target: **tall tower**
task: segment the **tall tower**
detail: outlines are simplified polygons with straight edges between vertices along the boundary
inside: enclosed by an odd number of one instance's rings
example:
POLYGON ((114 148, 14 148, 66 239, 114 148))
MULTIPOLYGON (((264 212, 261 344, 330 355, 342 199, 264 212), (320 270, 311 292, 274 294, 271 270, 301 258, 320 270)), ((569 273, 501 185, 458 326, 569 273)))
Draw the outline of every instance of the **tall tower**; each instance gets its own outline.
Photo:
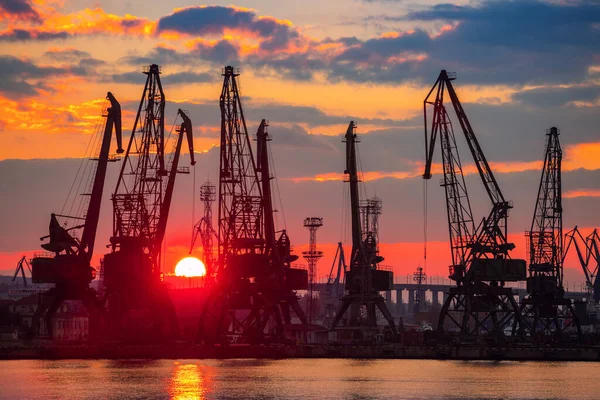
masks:
POLYGON ((214 239, 218 237, 212 223, 212 206, 216 198, 216 186, 208 179, 200 188, 200 199, 203 204, 204 213, 203 216, 194 227, 194 233, 190 249, 190 254, 192 253, 196 240, 200 236, 202 247, 202 258, 207 270, 207 276, 210 280, 214 279, 215 268, 214 239))
POLYGON ((311 323, 313 319, 315 311, 314 310, 314 288, 316 273, 316 267, 318 262, 323 256, 323 252, 317 249, 316 231, 323 225, 323 218, 317 217, 309 217, 304 220, 304 227, 308 229, 310 234, 309 241, 309 250, 301 252, 308 265, 308 278, 309 288, 307 298, 307 304, 306 309, 308 322, 311 323))
POLYGON ((563 285, 563 246, 561 172, 562 152, 559 140, 560 132, 555 126, 546 131, 547 139, 545 157, 531 229, 525 234, 528 242, 529 270, 529 275, 527 279, 527 287, 528 295, 523 301, 521 305, 523 316, 530 323, 531 329, 531 337, 536 338, 541 336, 552 337, 559 342, 565 339, 565 330, 570 327, 575 327, 581 336, 581 330, 570 299, 566 297, 563 285))

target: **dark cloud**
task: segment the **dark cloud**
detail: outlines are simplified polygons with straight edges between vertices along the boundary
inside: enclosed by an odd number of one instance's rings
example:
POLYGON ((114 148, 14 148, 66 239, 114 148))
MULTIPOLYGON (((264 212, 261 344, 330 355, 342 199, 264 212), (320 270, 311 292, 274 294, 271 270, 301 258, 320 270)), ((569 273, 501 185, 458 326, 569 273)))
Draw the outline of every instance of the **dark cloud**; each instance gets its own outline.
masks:
MULTIPOLYGON (((388 21, 445 21, 453 26, 434 37, 421 28, 395 35, 387 35, 363 41, 353 38, 337 41, 349 47, 334 57, 328 57, 312 47, 307 52, 284 55, 248 58, 247 62, 258 68, 269 68, 288 78, 302 80, 312 78, 315 71, 323 72, 332 82, 343 81, 386 84, 397 84, 408 81, 431 82, 441 69, 459 71, 464 82, 478 84, 506 84, 511 85, 573 83, 585 82, 589 77, 589 67, 597 62, 597 44, 600 40, 600 3, 594 1, 546 2, 534 0, 504 1, 485 0, 473 6, 437 5, 424 10, 398 16, 388 15, 376 17, 388 21)), ((336 43, 331 38, 321 43, 336 43)))
POLYGON ((159 19, 157 29, 160 32, 165 30, 179 32, 201 36, 222 33, 224 28, 229 28, 250 27, 255 21, 256 15, 253 11, 239 10, 231 7, 211 6, 206 7, 189 7, 177 10, 172 14, 159 19))
POLYGON ((558 107, 575 101, 588 102, 595 102, 600 96, 600 85, 593 85, 591 86, 577 86, 565 88, 558 87, 540 88, 532 89, 523 91, 513 94, 512 99, 522 103, 542 108, 547 107, 558 107))
MULTIPOLYGON (((246 31, 263 39, 260 43, 260 49, 267 51, 273 51, 285 48, 291 40, 300 38, 298 32, 285 23, 270 17, 260 17, 252 10, 218 6, 197 6, 178 9, 172 14, 158 19, 157 32, 172 31, 201 37, 213 35, 221 35, 225 29, 234 29, 246 31)), ((214 50, 220 54, 227 52, 231 55, 231 48, 218 48, 214 50)), ((228 44, 222 40, 222 45, 228 44)))
POLYGON ((7 14, 12 17, 15 17, 19 19, 25 19, 32 20, 36 22, 40 21, 39 14, 33 8, 29 0, 0 0, 0 13, 5 12, 3 13, 7 14))
POLYGON ((58 61, 77 62, 82 60, 91 58, 91 54, 87 52, 72 48, 68 48, 64 49, 52 49, 44 53, 45 56, 53 60, 58 61))
POLYGON ((0 56, 0 69, 2 72, 2 78, 0 81, 0 92, 12 98, 34 95, 38 93, 38 89, 47 89, 48 87, 43 83, 43 79, 53 76, 62 75, 69 73, 69 69, 53 67, 40 67, 28 60, 24 60, 11 56, 0 56))
POLYGON ((196 65, 200 60, 192 54, 178 52, 177 50, 161 46, 157 46, 145 55, 141 55, 133 54, 119 59, 119 63, 125 63, 131 65, 144 65, 157 64, 162 66, 175 65, 196 65))
POLYGON ((30 31, 22 29, 11 29, 7 31, 0 34, 0 41, 12 42, 19 41, 26 41, 34 39, 40 41, 47 41, 61 39, 68 39, 71 35, 66 32, 36 32, 33 36, 30 31))

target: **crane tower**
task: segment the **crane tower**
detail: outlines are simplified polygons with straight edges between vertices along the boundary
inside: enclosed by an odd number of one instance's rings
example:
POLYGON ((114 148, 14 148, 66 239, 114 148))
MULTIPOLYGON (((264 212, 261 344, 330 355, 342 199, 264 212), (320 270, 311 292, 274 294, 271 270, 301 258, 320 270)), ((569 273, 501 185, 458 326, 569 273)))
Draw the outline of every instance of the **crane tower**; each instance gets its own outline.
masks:
POLYGON ((573 308, 571 299, 566 297, 563 285, 563 249, 561 169, 562 153, 559 138, 560 131, 555 126, 546 131, 547 139, 545 157, 531 228, 526 234, 529 263, 529 276, 527 280, 527 289, 528 295, 522 302, 522 314, 531 327, 531 335, 534 339, 540 336, 549 336, 558 341, 564 340, 564 330, 574 326, 581 337, 581 329, 573 308))
POLYGON ((334 330, 346 312, 350 309, 349 326, 359 330, 364 335, 368 331, 377 332, 377 308, 381 312, 386 320, 393 335, 397 333, 393 318, 386 305, 383 297, 379 292, 392 290, 393 284, 393 272, 378 269, 377 264, 383 261, 383 257, 377 255, 377 243, 373 234, 369 233, 363 238, 360 214, 360 203, 358 185, 359 181, 356 151, 356 145, 358 138, 355 132, 356 126, 352 120, 347 129, 344 139, 346 146, 346 165, 345 172, 348 176, 348 181, 350 185, 350 206, 352 226, 352 249, 349 268, 345 275, 345 294, 342 299, 340 307, 331 326, 334 330))
POLYGON ((304 227, 309 230, 309 250, 301 253, 308 264, 308 279, 309 289, 307 295, 307 304, 306 309, 308 322, 311 323, 315 314, 314 305, 314 287, 316 275, 316 269, 318 261, 323 257, 323 252, 317 249, 317 241, 316 232, 323 224, 323 218, 315 217, 309 217, 304 220, 304 227))
MULTIPOLYGON (((50 214, 49 235, 39 238, 43 240, 48 239, 47 243, 42 244, 42 248, 54 254, 34 256, 31 263, 32 283, 51 283, 55 286, 40 296, 40 303, 32 319, 32 329, 34 334, 38 334, 40 318, 45 314, 45 327, 49 337, 53 338, 53 316, 65 300, 80 300, 88 311, 90 336, 97 337, 103 314, 103 310, 96 297, 96 292, 88 285, 95 277, 96 271, 91 265, 95 243, 106 174, 109 162, 116 160, 110 156, 111 139, 114 131, 117 141, 117 153, 122 153, 121 138, 121 106, 111 92, 106 94, 110 104, 103 115, 106 119, 99 152, 96 158, 90 160, 96 162, 96 170, 90 183, 91 191, 89 195, 85 215, 68 215, 50 214), (74 233, 82 228, 81 239, 74 233), (58 218, 66 219, 66 223, 61 225, 58 218), (74 221, 73 227, 65 227, 68 223, 74 221)), ((85 179, 83 174, 80 178, 85 179)))
POLYGON ((444 177, 441 184, 445 190, 452 262, 450 269, 450 278, 458 283, 450 291, 441 311, 438 324, 438 332, 443 333, 445 329, 459 333, 464 338, 486 337, 494 341, 502 340, 505 328, 516 326, 518 332, 523 333, 522 317, 512 290, 504 283, 526 280, 525 260, 511 259, 510 252, 515 246, 507 240, 507 229, 508 213, 512 206, 504 197, 490 167, 451 82, 457 77, 442 70, 436 82, 424 100, 424 109, 426 160, 424 179, 430 179, 433 157, 437 136, 440 136, 444 177), (453 107, 492 207, 489 215, 476 228, 452 125, 444 103, 445 95, 449 96, 453 107), (428 131, 428 107, 433 107, 431 130, 428 131))
POLYGON ((177 318, 165 287, 161 282, 162 247, 177 173, 189 173, 189 169, 178 167, 184 136, 188 142, 191 164, 195 164, 193 147, 192 124, 188 116, 179 108, 177 115, 182 121, 175 131, 174 145, 170 153, 165 151, 164 113, 165 107, 165 97, 160 78, 160 66, 152 64, 142 72, 146 75, 146 82, 112 200, 113 204, 113 233, 110 241, 112 252, 104 257, 104 274, 105 292, 111 333, 125 339, 139 339, 142 334, 148 339, 160 340, 167 336, 177 336, 177 318))
POLYGON ((216 270, 214 248, 214 240, 218 235, 213 226, 212 206, 216 198, 216 186, 208 179, 200 188, 200 199, 203 204, 204 214, 203 216, 194 227, 194 232, 190 249, 190 254, 192 253, 196 240, 200 236, 203 252, 203 259, 207 272, 206 276, 211 282, 215 278, 214 274, 216 270))
POLYGON ((257 159, 254 159, 239 92, 238 73, 230 66, 225 66, 223 73, 223 85, 220 98, 221 130, 219 188, 217 281, 201 311, 197 340, 206 343, 225 342, 231 340, 248 343, 260 343, 284 340, 284 326, 292 323, 290 308, 295 312, 302 324, 308 323, 294 290, 307 290, 307 271, 290 268, 290 262, 298 257, 290 255, 290 241, 284 229, 276 241, 270 186, 269 160, 267 143, 270 139, 267 122, 263 119, 257 131, 257 159))

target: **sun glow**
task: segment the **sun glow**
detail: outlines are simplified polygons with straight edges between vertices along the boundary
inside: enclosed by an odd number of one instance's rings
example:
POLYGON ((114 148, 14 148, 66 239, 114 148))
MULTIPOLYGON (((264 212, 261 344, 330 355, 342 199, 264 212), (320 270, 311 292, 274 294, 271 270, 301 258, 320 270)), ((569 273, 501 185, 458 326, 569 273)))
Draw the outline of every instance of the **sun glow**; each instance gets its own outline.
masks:
POLYGON ((196 277, 201 277, 206 275, 206 268, 202 261, 197 258, 193 257, 187 257, 180 260, 177 264, 175 268, 175 276, 196 277))

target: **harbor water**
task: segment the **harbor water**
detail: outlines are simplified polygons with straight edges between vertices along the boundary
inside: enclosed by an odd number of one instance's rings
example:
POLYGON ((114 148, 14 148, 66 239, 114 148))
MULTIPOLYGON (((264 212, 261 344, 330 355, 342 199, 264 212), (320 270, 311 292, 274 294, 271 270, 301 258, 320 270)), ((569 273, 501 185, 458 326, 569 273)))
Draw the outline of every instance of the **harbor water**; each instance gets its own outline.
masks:
POLYGON ((552 399, 598 399, 600 395, 599 363, 571 362, 504 362, 480 361, 392 360, 322 359, 261 360, 64 360, 58 361, 38 360, 0 361, 0 399, 135 399, 139 398, 162 399, 552 399))

